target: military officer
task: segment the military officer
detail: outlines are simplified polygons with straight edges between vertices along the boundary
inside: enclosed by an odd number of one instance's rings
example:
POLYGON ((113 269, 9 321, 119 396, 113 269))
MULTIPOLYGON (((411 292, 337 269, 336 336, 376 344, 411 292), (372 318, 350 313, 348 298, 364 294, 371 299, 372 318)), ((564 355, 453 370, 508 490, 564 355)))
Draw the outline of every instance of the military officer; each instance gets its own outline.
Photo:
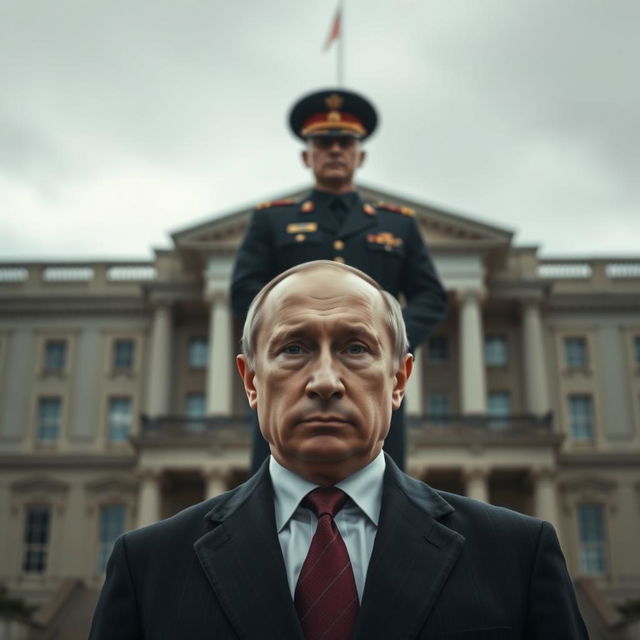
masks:
MULTIPOLYGON (((236 257, 232 278, 231 299, 234 312, 243 319, 250 303, 261 287, 277 274, 297 264, 314 260, 329 259, 348 264, 363 270, 394 296, 403 295, 407 303, 403 311, 410 345, 415 349, 439 323, 446 311, 446 295, 410 209, 386 203, 365 202, 356 189, 354 175, 366 158, 361 144, 374 132, 378 119, 374 106, 362 95, 336 88, 315 92, 300 99, 290 111, 289 122, 292 132, 306 144, 301 159, 314 175, 314 189, 300 201, 287 200, 265 203, 256 208, 236 257)), ((405 443, 403 413, 402 407, 394 413, 385 449, 400 467, 404 467, 405 443)), ((256 423, 252 452, 252 471, 256 470, 270 451, 262 438, 256 423)))

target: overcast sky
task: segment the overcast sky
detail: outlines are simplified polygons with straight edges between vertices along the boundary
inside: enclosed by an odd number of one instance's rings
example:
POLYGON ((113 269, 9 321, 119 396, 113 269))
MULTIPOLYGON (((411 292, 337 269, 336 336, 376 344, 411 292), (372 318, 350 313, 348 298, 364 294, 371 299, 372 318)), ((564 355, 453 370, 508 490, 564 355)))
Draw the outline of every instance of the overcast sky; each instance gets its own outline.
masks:
MULTIPOLYGON (((151 257, 153 248, 170 246, 170 233, 219 214, 305 186, 310 180, 299 159, 300 145, 286 129, 286 115, 292 102, 303 93, 336 83, 335 48, 321 52, 338 0, 182 0, 0 0, 0 259, 151 257)), ((514 230, 517 244, 538 244, 542 255, 640 255, 640 37, 640 2, 635 0, 345 0, 345 85, 371 97, 381 114, 381 127, 368 144, 369 158, 359 177, 368 185, 514 230)))

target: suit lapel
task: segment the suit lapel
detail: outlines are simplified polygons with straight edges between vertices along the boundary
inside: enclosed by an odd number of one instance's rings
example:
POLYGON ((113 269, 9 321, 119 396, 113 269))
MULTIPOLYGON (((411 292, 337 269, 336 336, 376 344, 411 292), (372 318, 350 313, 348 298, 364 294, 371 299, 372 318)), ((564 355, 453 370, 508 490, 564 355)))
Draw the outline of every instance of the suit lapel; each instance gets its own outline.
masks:
POLYGON ((464 537, 436 521, 454 509, 435 492, 422 484, 402 474, 388 456, 379 526, 368 570, 355 639, 362 640, 374 637, 412 638, 417 635, 430 613, 464 544, 464 537))
POLYGON ((273 493, 266 463, 257 474, 228 501, 220 504, 207 515, 217 526, 198 540, 194 545, 195 551, 220 604, 240 638, 251 639, 260 638, 276 640, 281 638, 302 639, 302 633, 288 586, 282 553, 277 538, 273 504, 273 493))

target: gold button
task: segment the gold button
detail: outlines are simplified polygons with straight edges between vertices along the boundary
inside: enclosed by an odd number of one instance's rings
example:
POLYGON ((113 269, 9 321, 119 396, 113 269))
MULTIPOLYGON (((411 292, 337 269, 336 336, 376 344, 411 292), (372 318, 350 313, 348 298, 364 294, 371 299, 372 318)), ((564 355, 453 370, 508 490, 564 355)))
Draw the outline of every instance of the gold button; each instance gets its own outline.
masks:
POLYGON ((336 256, 335 258, 334 256, 334 261, 335 261, 341 264, 345 264, 345 259, 341 256, 336 256))
POLYGON ((303 242, 306 238, 305 234, 300 233, 295 236, 295 240, 298 242, 303 242))
POLYGON ((344 249, 344 243, 342 240, 338 239, 334 241, 333 246, 334 249, 340 251, 343 249, 344 249))

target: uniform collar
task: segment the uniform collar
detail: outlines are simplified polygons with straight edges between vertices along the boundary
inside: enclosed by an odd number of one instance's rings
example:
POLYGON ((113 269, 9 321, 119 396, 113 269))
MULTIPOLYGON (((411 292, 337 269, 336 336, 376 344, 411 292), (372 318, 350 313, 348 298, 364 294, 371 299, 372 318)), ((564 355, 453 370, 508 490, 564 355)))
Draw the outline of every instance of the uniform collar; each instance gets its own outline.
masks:
POLYGON ((360 197, 357 191, 352 191, 344 194, 338 195, 314 188, 310 194, 310 198, 319 204, 324 204, 328 205, 331 201, 337 198, 342 200, 349 209, 356 207, 361 201, 360 197))

